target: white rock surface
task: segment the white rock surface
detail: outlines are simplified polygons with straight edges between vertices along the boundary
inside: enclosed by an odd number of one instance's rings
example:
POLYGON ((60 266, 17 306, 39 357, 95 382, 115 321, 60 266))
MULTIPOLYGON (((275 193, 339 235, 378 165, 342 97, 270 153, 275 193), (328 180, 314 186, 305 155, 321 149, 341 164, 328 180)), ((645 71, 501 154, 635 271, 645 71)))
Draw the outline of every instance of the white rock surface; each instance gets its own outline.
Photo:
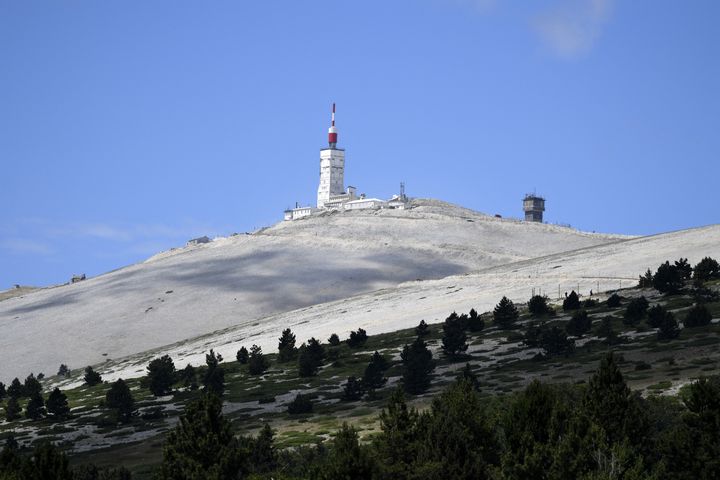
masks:
POLYGON ((569 288, 585 276, 610 276, 601 286, 617 286, 617 277, 635 278, 639 272, 667 258, 716 254, 720 238, 718 227, 632 240, 627 237, 584 233, 562 227, 495 218, 437 201, 415 201, 415 209, 400 211, 361 211, 330 214, 280 224, 252 235, 240 235, 159 254, 145 262, 72 285, 50 288, 0 302, 0 378, 4 381, 33 372, 54 373, 61 362, 76 367, 133 356, 129 362, 108 361, 105 368, 117 370, 114 375, 133 376, 141 374, 150 353, 136 354, 220 329, 227 331, 157 350, 168 351, 199 364, 205 349, 223 344, 223 353, 232 357, 239 344, 257 343, 268 351, 275 349, 277 336, 284 326, 292 326, 302 341, 312 335, 326 338, 332 331, 341 334, 363 325, 371 334, 416 324, 421 317, 432 322, 452 310, 487 309, 504 293, 520 300, 527 298, 531 284, 553 293, 559 281, 569 288), (550 254, 579 250, 556 258, 550 254))

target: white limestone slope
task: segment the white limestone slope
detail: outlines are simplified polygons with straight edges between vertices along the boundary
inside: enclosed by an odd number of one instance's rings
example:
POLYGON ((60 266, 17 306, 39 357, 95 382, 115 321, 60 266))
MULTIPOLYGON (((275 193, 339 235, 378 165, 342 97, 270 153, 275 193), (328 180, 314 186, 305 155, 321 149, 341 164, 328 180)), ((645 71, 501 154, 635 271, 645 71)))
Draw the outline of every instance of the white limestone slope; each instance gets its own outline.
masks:
POLYGON ((562 296, 566 290, 579 288, 582 295, 587 297, 590 289, 604 291, 637 285, 637 276, 648 268, 654 268, 667 259, 686 257, 694 264, 705 256, 720 257, 720 225, 705 227, 646 237, 586 248, 490 268, 471 274, 452 276, 436 280, 407 282, 399 286, 266 317, 258 321, 244 321, 235 326, 114 362, 108 362, 104 367, 104 373, 109 379, 142 375, 147 362, 156 355, 170 354, 180 367, 188 363, 199 365, 204 363, 204 355, 211 347, 231 359, 242 345, 259 344, 265 352, 276 351, 278 338, 282 329, 291 327, 300 342, 312 337, 324 339, 334 332, 345 338, 350 331, 363 326, 371 335, 415 326, 422 318, 431 323, 441 321, 452 311, 467 312, 472 307, 481 312, 491 310, 504 294, 517 302, 526 302, 534 290, 556 297, 559 287, 562 296))
MULTIPOLYGON (((499 219, 434 200, 417 200, 410 210, 357 211, 322 215, 291 222, 284 222, 251 235, 239 235, 159 254, 149 260, 74 284, 40 290, 0 302, 0 381, 34 372, 54 373, 62 362, 76 368, 119 358, 234 325, 251 325, 266 317, 395 286, 405 281, 436 279, 574 249, 626 240, 628 237, 583 233, 569 228, 499 219)), ((342 331, 354 326, 350 323, 337 330, 342 331)))

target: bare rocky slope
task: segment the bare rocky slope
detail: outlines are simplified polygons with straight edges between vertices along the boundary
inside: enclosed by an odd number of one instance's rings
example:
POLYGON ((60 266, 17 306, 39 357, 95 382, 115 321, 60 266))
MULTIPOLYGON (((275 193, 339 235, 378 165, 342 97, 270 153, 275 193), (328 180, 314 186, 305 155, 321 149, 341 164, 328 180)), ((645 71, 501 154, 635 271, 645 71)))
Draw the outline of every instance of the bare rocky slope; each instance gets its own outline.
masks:
MULTIPOLYGON (((436 288, 428 281, 598 245, 620 245, 630 237, 579 232, 570 228, 500 219, 435 200, 414 200, 411 209, 329 213, 292 222, 283 222, 255 233, 216 239, 211 243, 175 249, 157 255, 140 264, 129 266, 79 283, 40 290, 0 301, 0 377, 3 381, 32 372, 54 373, 61 362, 76 367, 118 359, 235 325, 248 338, 259 326, 267 326, 267 337, 257 341, 269 347, 280 326, 267 319, 298 324, 291 312, 347 299, 362 303, 363 294, 372 296, 405 291, 408 287, 395 288, 404 282, 436 288)), ((410 320, 400 320, 389 301, 383 317, 365 322, 359 311, 350 311, 345 324, 342 317, 309 319, 308 331, 320 332, 327 323, 340 333, 364 322, 371 328, 389 330, 410 320)), ((437 285, 445 294, 446 284, 437 285)))

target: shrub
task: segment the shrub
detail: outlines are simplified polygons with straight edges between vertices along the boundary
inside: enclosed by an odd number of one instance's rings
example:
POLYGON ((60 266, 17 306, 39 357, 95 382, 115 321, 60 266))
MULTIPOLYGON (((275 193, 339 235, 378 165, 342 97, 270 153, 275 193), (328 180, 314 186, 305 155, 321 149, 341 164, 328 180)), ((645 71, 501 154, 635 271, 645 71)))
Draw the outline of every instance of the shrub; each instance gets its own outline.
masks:
POLYGON ((551 313, 551 310, 547 303, 548 299, 546 296, 534 295, 528 302, 528 309, 531 315, 537 317, 547 314, 551 313))
POLYGON ((589 309, 596 307, 600 304, 599 303, 596 299, 586 299, 582 304, 582 308, 589 309))
POLYGON ((692 266, 688 262, 688 258, 681 258, 674 263, 675 268, 679 271, 682 280, 689 280, 692 276, 693 270, 692 266))
POLYGON ((580 310, 573 315, 566 325, 566 330, 569 335, 577 336, 581 336, 590 331, 591 327, 592 321, 585 310, 580 310))
POLYGON ((563 310, 565 311, 574 310, 578 310, 581 306, 578 294, 574 290, 563 300, 563 310))
POLYGON ((66 377, 70 375, 70 371, 69 367, 65 364, 61 364, 56 375, 66 377))
POLYGON ((504 296, 495 307, 493 311, 493 319, 498 328, 507 329, 512 328, 519 317, 518 311, 513 302, 504 296))
POLYGON ((328 338, 328 341, 329 345, 333 346, 337 346, 340 345, 340 340, 338 335, 334 333, 328 338))
POLYGON ((573 353, 575 348, 575 344, 574 340, 568 338, 567 333, 557 326, 552 326, 554 327, 541 329, 539 345, 544 351, 545 355, 549 356, 558 355, 563 355, 567 356, 573 353))
POLYGON ((617 293, 613 293, 606 301, 607 307, 612 308, 616 308, 620 306, 621 304, 621 298, 617 293))
POLYGON ((220 396, 225 391, 224 369, 219 365, 222 360, 222 356, 220 354, 216 354, 212 348, 206 356, 206 363, 207 367, 204 373, 203 380, 204 391, 220 396))
POLYGON ((295 398, 288 405, 287 410, 289 414, 298 414, 311 413, 313 410, 313 404, 311 400, 307 395, 297 394, 295 398))
POLYGON ((617 343, 618 338, 616 333, 612 327, 612 323, 613 317, 609 316, 605 316, 601 321, 596 331, 596 334, 598 337, 605 338, 605 343, 611 345, 617 343))
POLYGON ((365 330, 359 327, 357 331, 351 331, 350 335, 347 341, 348 345, 352 348, 360 347, 360 346, 364 345, 368 338, 368 336, 365 330))
POLYGON ((690 327, 688 328, 703 326, 710 324, 712 319, 712 315, 705 305, 701 304, 696 304, 688 311, 685 317, 683 322, 685 327, 690 327))
POLYGON ((640 296, 642 297, 633 298, 629 303, 624 314, 624 323, 627 325, 634 325, 638 323, 645 315, 647 311, 649 304, 647 300, 644 296, 640 296))

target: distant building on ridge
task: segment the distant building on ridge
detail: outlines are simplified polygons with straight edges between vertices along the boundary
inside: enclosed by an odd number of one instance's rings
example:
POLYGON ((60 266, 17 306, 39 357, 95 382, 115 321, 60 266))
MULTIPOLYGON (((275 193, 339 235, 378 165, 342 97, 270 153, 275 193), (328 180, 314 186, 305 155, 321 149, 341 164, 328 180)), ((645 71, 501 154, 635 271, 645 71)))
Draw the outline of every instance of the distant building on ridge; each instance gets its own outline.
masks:
POLYGON ((523 208, 525 215, 525 221, 538 222, 543 223, 543 213, 545 210, 545 200, 544 198, 533 193, 534 194, 526 194, 523 200, 523 208))

